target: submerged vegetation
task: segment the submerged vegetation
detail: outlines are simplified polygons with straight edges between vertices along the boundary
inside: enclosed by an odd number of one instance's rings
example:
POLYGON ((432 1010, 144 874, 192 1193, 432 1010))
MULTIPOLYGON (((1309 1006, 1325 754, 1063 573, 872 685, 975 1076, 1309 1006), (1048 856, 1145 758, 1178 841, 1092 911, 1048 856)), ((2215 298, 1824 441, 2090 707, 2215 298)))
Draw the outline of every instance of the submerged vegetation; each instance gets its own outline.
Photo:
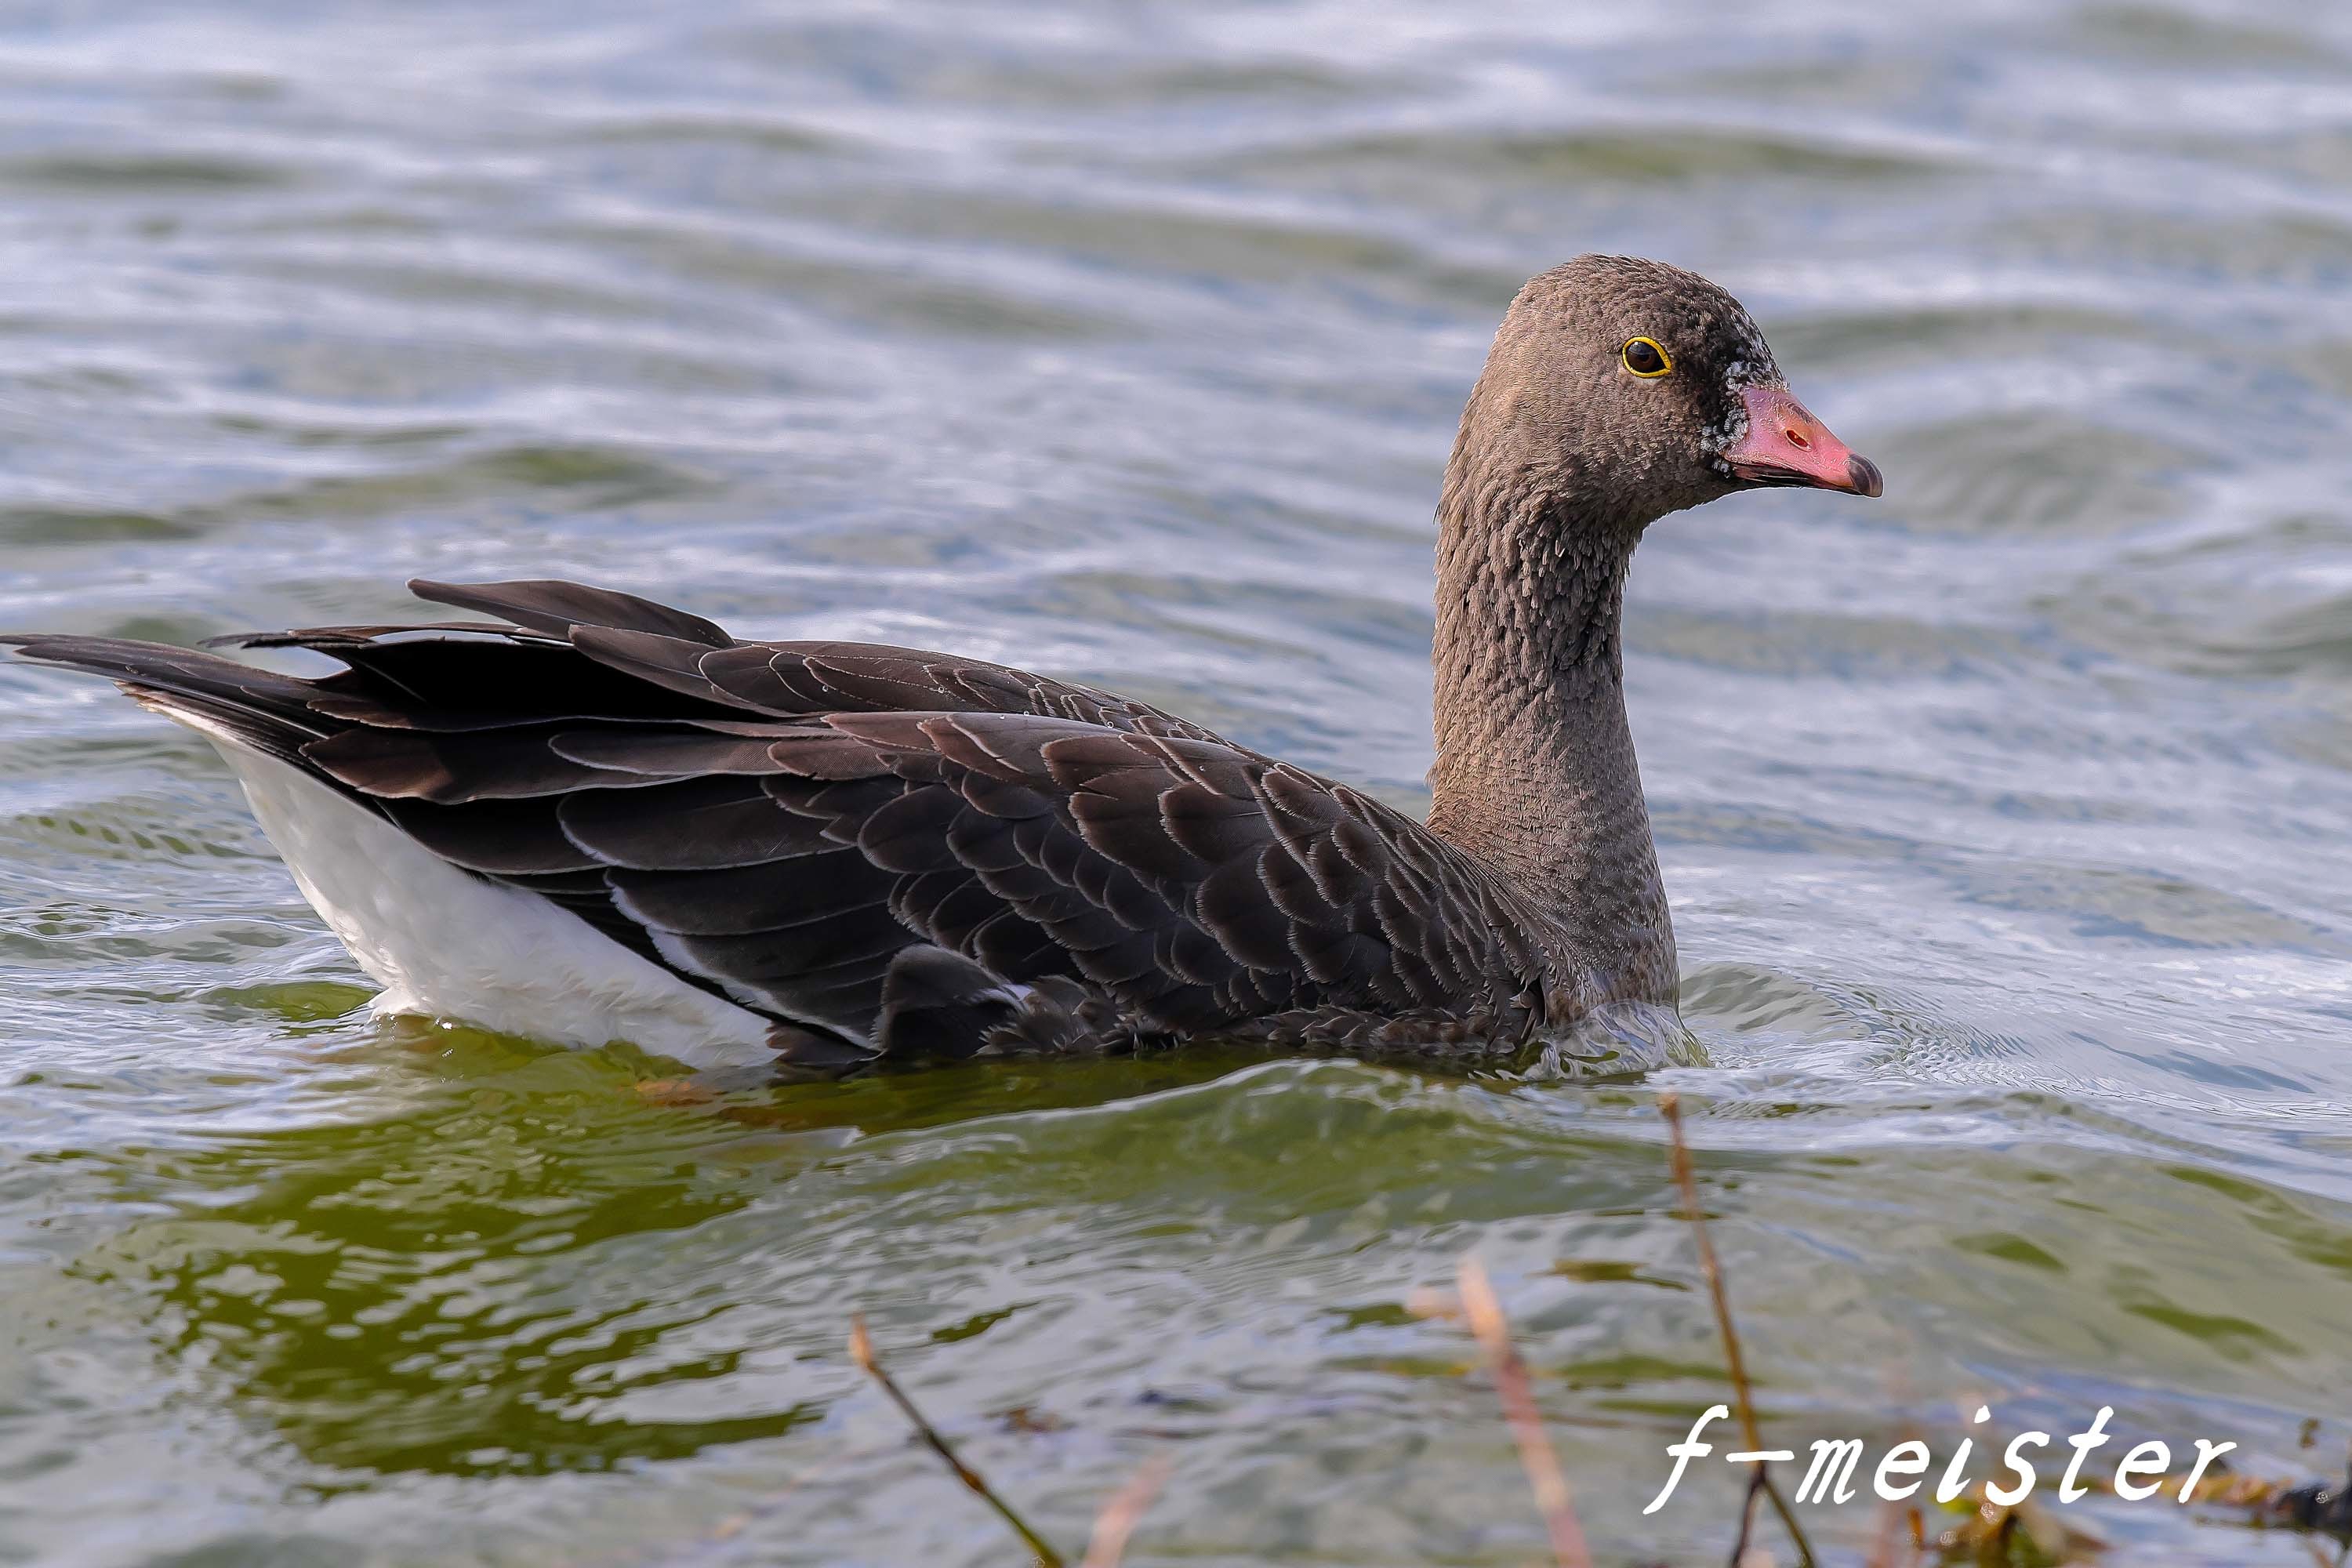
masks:
MULTIPOLYGON (((1962 1462, 1956 1457, 1934 1506, 1889 1499, 1864 1568, 2065 1568, 2103 1560, 2133 1568, 2135 1558, 2112 1559, 2106 1542, 2031 1498, 2038 1475, 2019 1466, 2023 1483, 2008 1501, 1992 1480, 1957 1489, 1948 1484, 1962 1462)), ((1452 1293, 1424 1292, 1413 1301, 1414 1315, 1463 1321, 1477 1342, 1548 1532, 1556 1568, 1595 1568, 1569 1481, 1541 1417, 1532 1379, 1486 1269, 1475 1256, 1465 1256, 1452 1293)), ((2200 1442, 2198 1461, 2189 1474, 2140 1473, 2134 1483, 2090 1477, 2079 1487, 2071 1465, 2062 1491, 2067 1502, 2085 1490, 2119 1491, 2135 1499, 2169 1489, 2178 1500, 2233 1516, 2249 1528, 2285 1528, 2343 1542, 2336 1568, 2352 1554, 2352 1470, 2342 1486, 2315 1481, 2292 1485, 2231 1473, 2200 1442)), ((1670 1131, 1670 1163, 1714 1310, 1741 1432, 1752 1452, 1764 1447, 1727 1282, 1708 1234, 1677 1094, 1668 1090, 1658 1100, 1670 1131)), ((862 1315, 851 1315, 849 1357, 879 1386, 950 1475, 997 1515, 1038 1568, 1069 1568, 1070 1561, 963 1458, 882 1363, 862 1315)), ((1773 1568, 1784 1560, 1757 1539, 1759 1501, 1768 1502, 1782 1525, 1795 1568, 1825 1568, 1765 1457, 1754 1459, 1727 1568, 1773 1568)), ((1078 1568, 1115 1568, 1173 1466, 1164 1452, 1149 1459, 1101 1509, 1078 1568)), ((731 1515, 696 1544, 698 1549, 731 1541, 759 1520, 782 1511, 789 1490, 759 1510, 731 1515)), ((688 1568, 698 1549, 647 1567, 688 1568)), ((2315 1544, 2313 1559, 2326 1568, 2330 1558, 2315 1544)), ((1826 1482, 1812 1500, 1831 1500, 1826 1482)), ((659 1095, 676 1085, 646 1085, 659 1095)))

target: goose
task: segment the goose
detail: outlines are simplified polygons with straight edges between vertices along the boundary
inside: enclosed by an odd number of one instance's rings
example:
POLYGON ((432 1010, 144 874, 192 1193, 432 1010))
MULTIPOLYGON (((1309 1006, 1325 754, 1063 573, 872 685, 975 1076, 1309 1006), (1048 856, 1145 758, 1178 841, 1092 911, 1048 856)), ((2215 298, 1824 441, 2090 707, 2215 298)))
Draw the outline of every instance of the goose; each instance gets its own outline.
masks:
POLYGON ((1613 1008, 1675 1016, 1677 956, 1623 701, 1622 589, 1637 542, 1659 517, 1744 489, 1789 484, 1878 497, 1883 479, 1793 397, 1748 310, 1696 273, 1646 259, 1588 254, 1532 278, 1510 304, 1458 426, 1437 509, 1433 800, 1426 821, 1139 700, 971 658, 851 641, 743 641, 705 618, 626 593, 555 580, 409 584, 423 601, 493 618, 314 627, 218 639, 211 646, 312 650, 342 668, 302 679, 210 652, 120 638, 31 634, 2 638, 26 658, 96 674, 215 744, 308 902, 383 991, 373 1005, 583 1047, 623 1041, 699 1066, 770 1062, 823 1071, 989 1054, 1136 1051, 1205 1036, 1306 1051, 1489 1053, 1561 1039, 1613 1008))

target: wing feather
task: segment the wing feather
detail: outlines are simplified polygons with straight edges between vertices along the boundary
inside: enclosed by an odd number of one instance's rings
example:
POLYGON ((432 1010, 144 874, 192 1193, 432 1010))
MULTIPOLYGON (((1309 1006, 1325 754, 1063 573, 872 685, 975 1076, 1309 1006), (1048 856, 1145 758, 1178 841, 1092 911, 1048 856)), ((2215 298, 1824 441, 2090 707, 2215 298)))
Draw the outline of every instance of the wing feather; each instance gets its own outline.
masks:
POLYGON ((1540 984, 1536 917, 1468 858, 1361 794, 1255 753, 1145 704, 982 661, 875 644, 740 642, 709 621, 633 595, 562 582, 419 584, 422 597, 499 617, 501 624, 322 627, 247 639, 255 646, 306 647, 342 661, 337 675, 302 681, 189 650, 87 638, 27 638, 26 652, 177 693, 364 802, 454 864, 547 898, 691 981, 769 1014, 809 1059, 891 1047, 890 1017, 936 1046, 950 1027, 997 1027, 1040 996, 1069 1009, 1040 1038, 1109 1029, 1129 1040, 1240 1026, 1290 1009, 1471 1011, 1540 984), (883 1005, 894 964, 908 963, 896 1014, 883 1005))

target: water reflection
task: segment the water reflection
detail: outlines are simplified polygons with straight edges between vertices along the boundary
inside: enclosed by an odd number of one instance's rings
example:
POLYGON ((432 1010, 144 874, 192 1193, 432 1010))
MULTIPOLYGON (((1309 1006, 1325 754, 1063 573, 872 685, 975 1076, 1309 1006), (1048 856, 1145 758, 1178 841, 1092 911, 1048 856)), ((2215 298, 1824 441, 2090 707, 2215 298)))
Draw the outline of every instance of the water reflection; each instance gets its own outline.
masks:
POLYGON ((729 1332, 727 1298, 665 1279, 666 1238, 742 1208, 773 1178, 709 1160, 704 1130, 640 1104, 616 1065, 549 1061, 450 1068, 474 1043, 440 1040, 432 1090, 396 1120, 278 1129, 151 1155, 119 1178, 135 1193, 170 1192, 172 1214, 132 1223, 73 1264, 78 1276, 145 1300, 159 1332, 158 1350, 183 1372, 195 1371, 281 1435, 306 1461, 331 1470, 539 1473, 685 1456, 709 1445, 779 1435, 816 1415, 804 1405, 746 1410, 723 1389, 746 1352, 729 1332))

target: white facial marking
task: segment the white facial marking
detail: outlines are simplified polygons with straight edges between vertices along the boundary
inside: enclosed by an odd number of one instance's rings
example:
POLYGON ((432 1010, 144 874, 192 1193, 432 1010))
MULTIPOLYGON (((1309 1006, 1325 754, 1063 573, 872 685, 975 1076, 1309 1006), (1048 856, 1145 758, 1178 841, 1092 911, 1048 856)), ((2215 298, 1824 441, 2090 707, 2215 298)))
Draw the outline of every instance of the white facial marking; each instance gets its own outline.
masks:
POLYGON ((1772 353, 1753 321, 1743 309, 1734 306, 1725 323, 1740 351, 1724 368, 1723 386, 1726 396, 1726 413, 1705 431, 1705 441, 1713 467, 1719 474, 1731 478, 1731 466, 1720 454, 1737 445, 1748 435, 1750 421, 1742 393, 1751 385, 1778 384, 1780 378, 1772 353))

